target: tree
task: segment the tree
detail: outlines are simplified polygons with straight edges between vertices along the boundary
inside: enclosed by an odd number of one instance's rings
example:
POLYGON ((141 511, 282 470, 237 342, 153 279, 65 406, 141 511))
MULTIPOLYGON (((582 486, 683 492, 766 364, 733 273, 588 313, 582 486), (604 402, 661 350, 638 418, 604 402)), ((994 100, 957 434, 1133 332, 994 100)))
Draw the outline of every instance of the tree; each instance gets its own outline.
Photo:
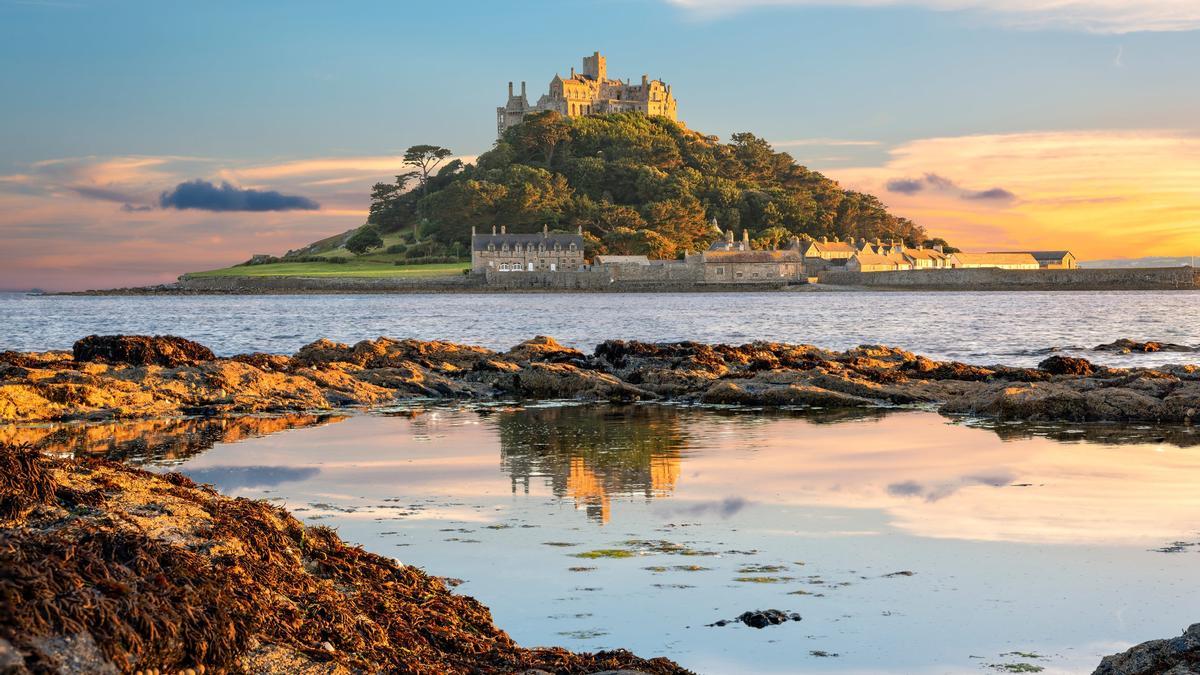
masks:
POLYGON ((927 248, 932 248, 941 245, 943 253, 949 254, 961 252, 962 250, 950 245, 945 239, 938 237, 927 239, 921 244, 927 248))
POLYGON ((378 183, 373 186, 371 193, 371 203, 367 223, 375 226, 382 232, 393 232, 401 229, 411 216, 412 206, 412 199, 407 197, 405 189, 409 181, 417 177, 416 171, 398 175, 394 183, 378 183))
POLYGON ((757 248, 766 250, 786 247, 790 242, 793 236, 791 232, 785 228, 776 226, 768 228, 759 233, 752 243, 757 248))
POLYGON ((368 225, 361 228, 344 243, 346 248, 356 255, 362 255, 371 250, 377 249, 383 247, 383 241, 377 229, 373 226, 368 225))
POLYGON ((527 116, 519 126, 521 139, 526 143, 536 148, 540 149, 547 167, 551 166, 555 152, 560 143, 570 138, 570 128, 559 113, 551 110, 541 113, 527 116))
POLYGON ((420 173, 421 179, 422 194, 426 194, 430 175, 435 168, 444 160, 452 154, 451 149, 433 145, 417 145, 409 147, 404 156, 404 164, 416 167, 420 173))

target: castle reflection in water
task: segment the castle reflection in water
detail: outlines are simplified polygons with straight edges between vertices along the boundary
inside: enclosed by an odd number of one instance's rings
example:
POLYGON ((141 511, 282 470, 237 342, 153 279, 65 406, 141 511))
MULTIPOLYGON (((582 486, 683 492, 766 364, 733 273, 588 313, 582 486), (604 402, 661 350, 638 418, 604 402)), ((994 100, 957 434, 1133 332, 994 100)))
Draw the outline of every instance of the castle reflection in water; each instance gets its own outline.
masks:
POLYGON ((680 475, 681 463, 690 442, 677 410, 653 406, 627 406, 607 408, 599 416, 595 408, 568 406, 562 407, 525 409, 515 414, 502 414, 496 420, 501 442, 501 462, 503 470, 511 476, 512 491, 528 493, 533 477, 547 479, 555 497, 573 499, 577 507, 585 510, 590 521, 605 523, 611 520, 613 496, 642 494, 647 500, 667 496, 674 490, 680 475))

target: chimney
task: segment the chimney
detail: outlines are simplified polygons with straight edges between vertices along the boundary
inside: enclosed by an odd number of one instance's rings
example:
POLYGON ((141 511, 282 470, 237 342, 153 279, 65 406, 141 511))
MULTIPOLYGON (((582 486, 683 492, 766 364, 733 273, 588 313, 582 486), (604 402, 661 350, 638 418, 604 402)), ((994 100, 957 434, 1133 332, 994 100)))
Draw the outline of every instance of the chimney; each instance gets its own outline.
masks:
POLYGON ((492 234, 493 236, 497 234, 497 230, 496 225, 493 225, 492 230, 492 234))
POLYGON ((582 225, 578 225, 577 228, 577 233, 578 235, 582 235, 583 234, 582 229, 582 225))
POLYGON ((727 243, 732 244, 734 240, 734 233, 731 227, 726 233, 726 239, 727 243))
POLYGON ((570 78, 573 79, 575 78, 576 72, 574 67, 571 67, 570 72, 570 78))
POLYGON ((749 233, 748 229, 743 229, 743 242, 748 243, 749 241, 749 233))
POLYGON ((476 235, 476 226, 472 224, 471 233, 473 239, 476 235))
POLYGON ((511 98, 513 97, 513 82, 511 81, 509 82, 508 83, 508 97, 511 98))
POLYGON ((522 98, 526 98, 526 82, 522 80, 521 85, 521 94, 522 98))
POLYGON ((506 227, 505 225, 501 225, 500 228, 500 234, 506 234, 506 227))
POLYGON ((827 241, 829 241, 827 236, 822 236, 820 241, 824 244, 829 242, 827 241))

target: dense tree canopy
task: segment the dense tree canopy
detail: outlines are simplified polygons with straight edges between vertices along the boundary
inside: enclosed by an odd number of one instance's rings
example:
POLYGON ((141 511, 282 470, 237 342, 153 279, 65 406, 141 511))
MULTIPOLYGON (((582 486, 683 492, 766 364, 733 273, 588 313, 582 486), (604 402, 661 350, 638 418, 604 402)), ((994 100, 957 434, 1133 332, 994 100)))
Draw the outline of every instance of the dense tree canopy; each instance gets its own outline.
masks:
POLYGON ((821 174, 801 166, 787 153, 775 152, 766 141, 749 133, 733 134, 730 144, 696 133, 669 119, 628 113, 568 119, 552 112, 537 114, 511 129, 472 165, 453 161, 430 173, 450 152, 436 146, 415 146, 411 152, 417 172, 398 176, 396 183, 375 185, 368 224, 386 233, 408 227, 441 244, 467 243, 472 226, 489 231, 493 225, 506 225, 511 232, 536 232, 546 223, 553 229, 583 228, 593 253, 640 253, 667 259, 706 247, 717 235, 710 223, 714 217, 723 228, 749 229, 756 247, 783 245, 791 236, 897 238, 913 245, 930 240, 921 226, 891 214, 874 195, 845 190, 821 174), (420 183, 417 190, 405 189, 414 177, 420 183))

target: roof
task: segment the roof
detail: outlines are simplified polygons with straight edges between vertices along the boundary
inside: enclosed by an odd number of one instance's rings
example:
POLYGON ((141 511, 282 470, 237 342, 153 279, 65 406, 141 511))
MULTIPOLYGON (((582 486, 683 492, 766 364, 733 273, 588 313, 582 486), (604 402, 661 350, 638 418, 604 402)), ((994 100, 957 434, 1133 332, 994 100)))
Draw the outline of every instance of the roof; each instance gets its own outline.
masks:
POLYGON ((950 255, 960 263, 977 264, 1037 264, 1037 260, 1029 253, 1003 253, 999 252, 981 253, 968 253, 959 252, 950 255))
POLYGON ((823 242, 819 240, 813 240, 809 245, 816 248, 819 252, 840 252, 853 253, 859 250, 855 244, 849 242, 835 241, 823 242))
POLYGON ((609 263, 610 264, 649 264, 649 260, 647 256, 643 255, 596 255, 595 262, 601 264, 609 263))
POLYGON ((709 251, 704 253, 704 261, 716 263, 778 263, 799 262, 803 261, 798 250, 792 249, 777 250, 729 251, 709 251))
POLYGON ((914 258, 936 260, 948 258, 946 254, 935 249, 929 248, 917 248, 915 249, 904 247, 904 255, 914 258))
POLYGON ((1066 250, 1060 250, 1058 251, 1020 251, 992 252, 1002 254, 1029 254, 1039 261, 1060 261, 1068 256, 1074 257, 1070 251, 1066 250))
POLYGON ((578 234, 558 233, 545 234, 541 233, 521 234, 507 233, 509 234, 475 234, 472 238, 472 250, 479 251, 488 250, 489 245, 494 245, 496 249, 501 249, 506 243, 510 249, 519 244, 524 247, 530 244, 536 245, 543 243, 550 249, 557 243, 563 248, 569 248, 570 244, 575 244, 576 248, 582 250, 584 245, 582 236, 578 234))
POLYGON ((863 251, 855 255, 851 260, 858 260, 860 265, 909 265, 909 263, 900 256, 893 254, 881 254, 863 251))

